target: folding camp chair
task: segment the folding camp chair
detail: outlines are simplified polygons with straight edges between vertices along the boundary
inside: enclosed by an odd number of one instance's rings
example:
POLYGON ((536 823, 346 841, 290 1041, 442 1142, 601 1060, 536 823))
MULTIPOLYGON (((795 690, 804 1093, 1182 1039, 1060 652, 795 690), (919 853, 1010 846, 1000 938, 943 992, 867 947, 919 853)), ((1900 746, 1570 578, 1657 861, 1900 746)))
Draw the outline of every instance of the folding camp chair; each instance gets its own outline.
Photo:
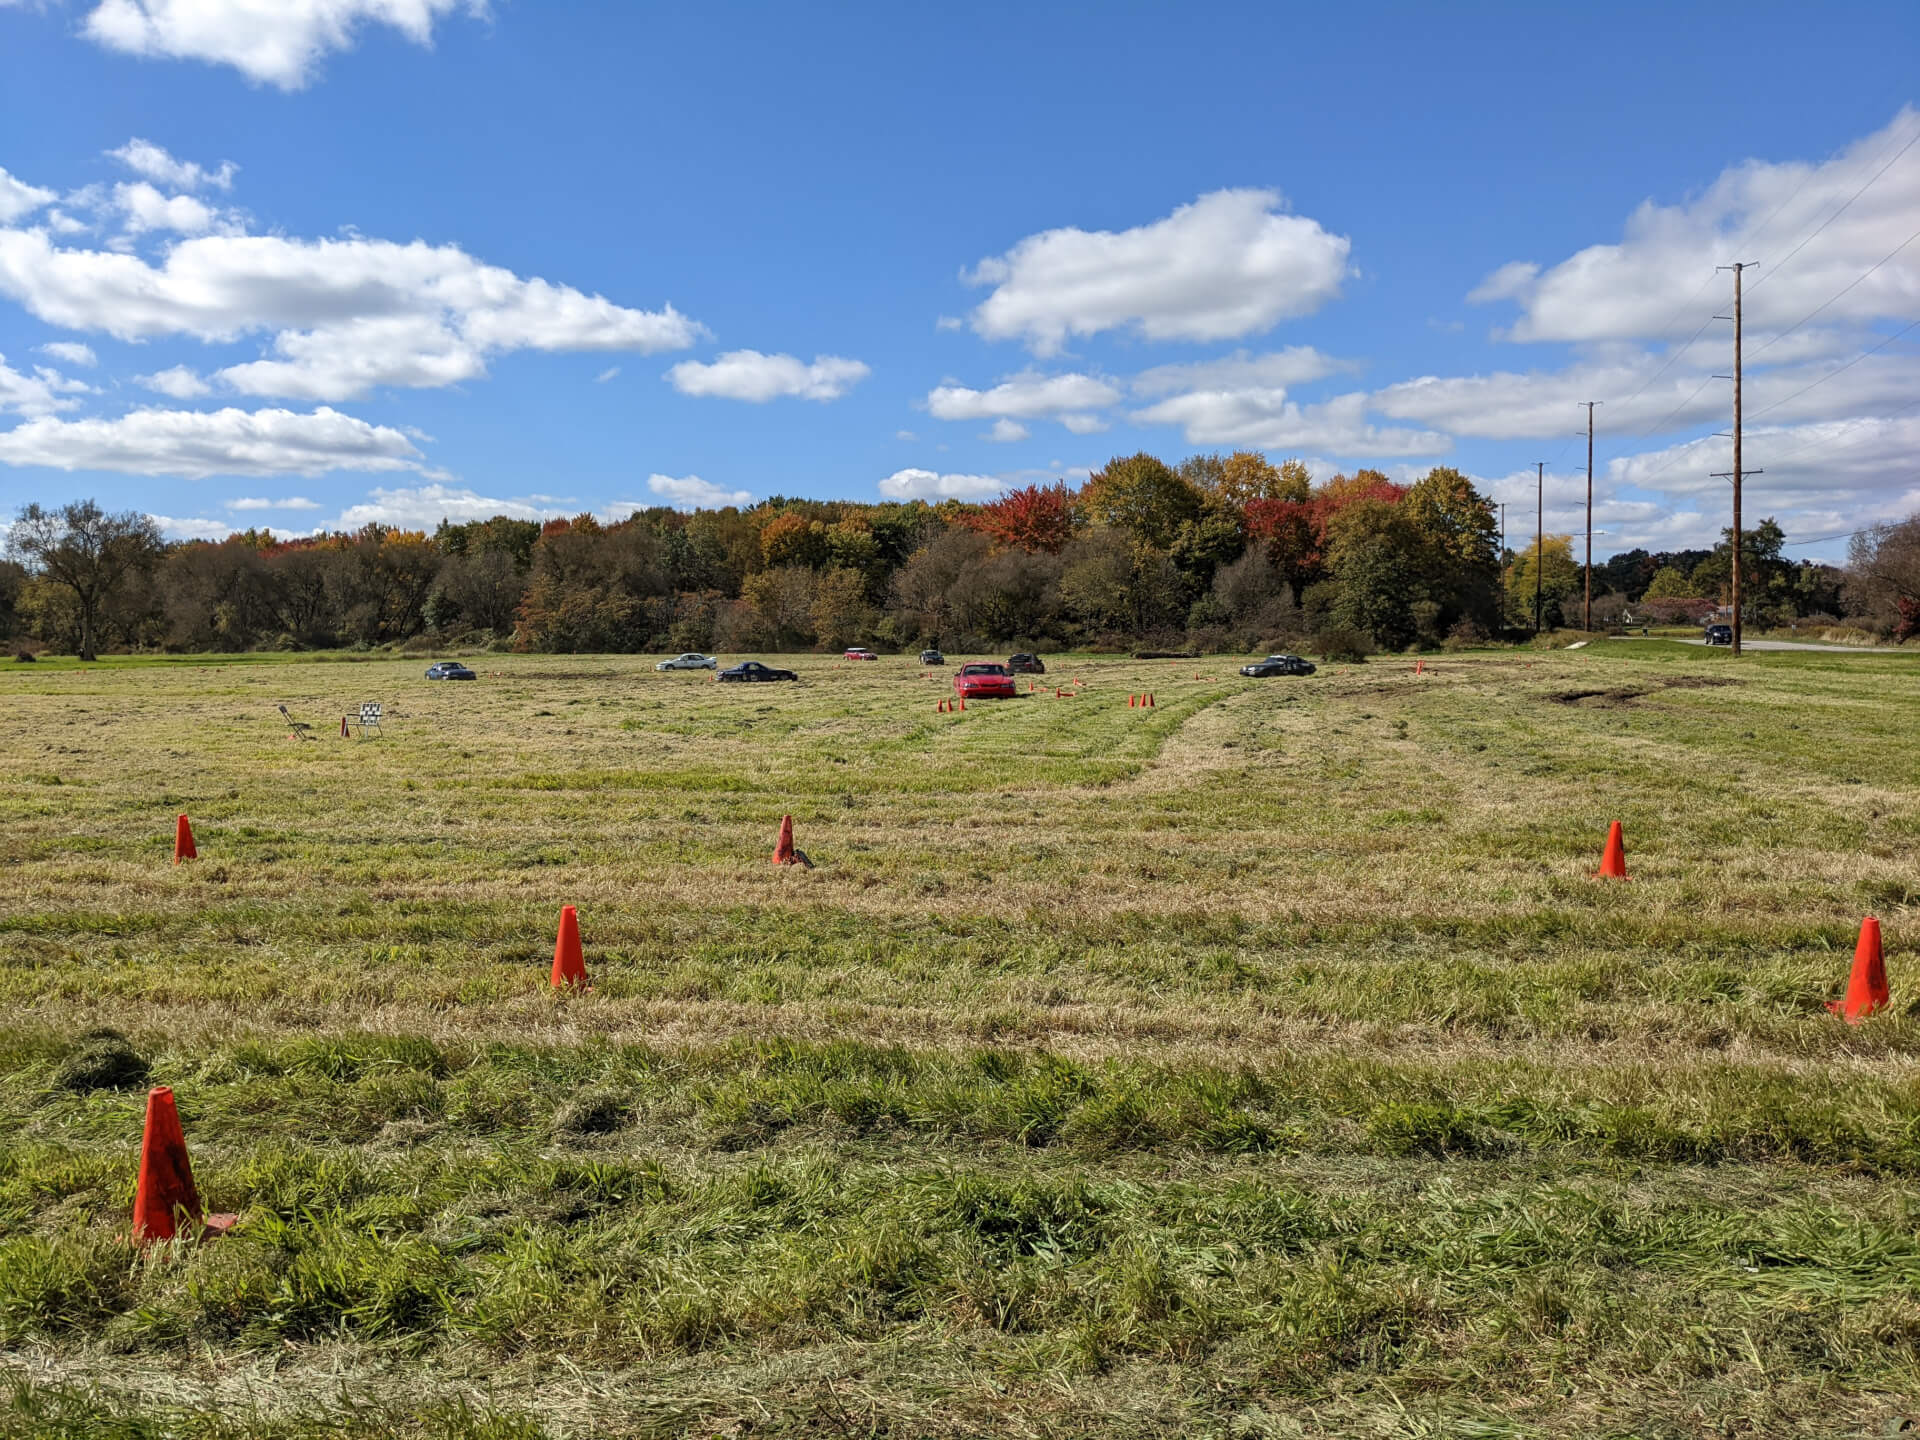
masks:
POLYGON ((291 737, 303 740, 311 740, 315 738, 310 732, 313 728, 310 724, 298 721, 293 718, 284 704, 279 704, 277 708, 289 727, 291 737))

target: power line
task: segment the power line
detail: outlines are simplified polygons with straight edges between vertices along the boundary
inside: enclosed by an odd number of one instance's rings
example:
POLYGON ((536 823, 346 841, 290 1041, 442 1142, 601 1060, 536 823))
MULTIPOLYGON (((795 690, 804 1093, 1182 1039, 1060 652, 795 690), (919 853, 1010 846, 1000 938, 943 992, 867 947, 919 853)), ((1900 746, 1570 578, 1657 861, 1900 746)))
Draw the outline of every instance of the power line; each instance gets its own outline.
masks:
POLYGON ((1915 320, 1877 345, 1852 358, 1811 383, 1755 412, 1755 418, 1791 401, 1832 379, 1900 339, 1920 325, 1920 320, 1915 320))
POLYGON ((1920 230, 1916 230, 1885 256, 1834 295, 1792 325, 1780 332, 1753 353, 1756 357, 1789 335, 1844 296, 1897 256, 1904 249, 1920 237, 1920 230))
POLYGON ((1838 208, 1819 226, 1809 234, 1784 257, 1772 265, 1768 273, 1755 283, 1756 290, 1788 263, 1842 214, 1896 162, 1920 141, 1920 129, 1915 134, 1838 208))

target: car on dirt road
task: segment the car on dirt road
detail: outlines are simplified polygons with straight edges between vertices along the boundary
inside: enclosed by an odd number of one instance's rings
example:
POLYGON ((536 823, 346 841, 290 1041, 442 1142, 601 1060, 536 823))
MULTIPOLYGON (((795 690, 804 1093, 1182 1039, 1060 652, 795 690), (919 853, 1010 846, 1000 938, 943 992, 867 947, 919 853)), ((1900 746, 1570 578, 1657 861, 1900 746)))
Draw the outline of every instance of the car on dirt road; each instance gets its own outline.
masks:
POLYGON ((918 663, 924 666, 944 666, 947 662, 943 653, 937 649, 929 648, 920 652, 918 663))
POLYGON ((1240 675, 1251 678, 1271 678, 1285 676, 1301 676, 1315 674, 1316 666, 1296 655, 1276 654, 1242 667, 1239 671, 1240 675))
POLYGON ((1012 672, 1006 666, 992 663, 973 663, 962 666, 953 679, 954 692, 962 699, 987 698, 1013 698, 1018 694, 1012 672))
POLYGON ((1007 669, 1014 674, 1031 674, 1038 675, 1047 673, 1044 664, 1037 656, 1024 653, 1017 653, 1008 658, 1007 669))
POLYGON ((797 674, 790 670, 773 668, 757 661, 747 661, 717 673, 717 681, 751 683, 781 681, 797 681, 797 674))
POLYGON ((656 671, 696 670, 703 669, 713 670, 718 668, 716 658, 695 652, 689 652, 656 664, 656 671))

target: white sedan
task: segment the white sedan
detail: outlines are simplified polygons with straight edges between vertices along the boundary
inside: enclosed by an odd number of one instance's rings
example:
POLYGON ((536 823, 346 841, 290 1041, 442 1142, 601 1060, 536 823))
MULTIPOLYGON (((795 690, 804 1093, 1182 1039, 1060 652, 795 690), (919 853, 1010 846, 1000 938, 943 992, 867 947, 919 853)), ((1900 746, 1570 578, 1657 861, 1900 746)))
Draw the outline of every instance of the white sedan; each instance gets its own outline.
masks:
POLYGON ((689 652, 675 658, 658 662, 655 667, 657 671, 717 669, 717 659, 703 654, 689 652))

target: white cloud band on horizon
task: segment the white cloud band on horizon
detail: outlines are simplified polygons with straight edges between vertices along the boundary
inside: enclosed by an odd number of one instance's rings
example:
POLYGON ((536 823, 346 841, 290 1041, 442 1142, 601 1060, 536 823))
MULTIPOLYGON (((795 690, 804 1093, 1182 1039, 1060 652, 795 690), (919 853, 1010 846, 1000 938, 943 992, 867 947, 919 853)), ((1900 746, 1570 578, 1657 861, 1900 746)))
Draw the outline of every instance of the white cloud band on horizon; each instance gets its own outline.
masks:
POLYGON ((922 500, 933 502, 948 499, 975 501, 995 498, 1008 488, 1007 482, 996 477, 968 474, 944 474, 920 468, 904 468, 879 481, 877 487, 883 497, 893 500, 922 500))
POLYGON ((0 434, 0 464, 202 479, 217 475, 270 477, 292 474, 310 476, 337 470, 420 470, 422 455, 402 432, 321 407, 307 415, 278 408, 249 412, 231 408, 215 411, 136 410, 115 420, 35 418, 0 434))

